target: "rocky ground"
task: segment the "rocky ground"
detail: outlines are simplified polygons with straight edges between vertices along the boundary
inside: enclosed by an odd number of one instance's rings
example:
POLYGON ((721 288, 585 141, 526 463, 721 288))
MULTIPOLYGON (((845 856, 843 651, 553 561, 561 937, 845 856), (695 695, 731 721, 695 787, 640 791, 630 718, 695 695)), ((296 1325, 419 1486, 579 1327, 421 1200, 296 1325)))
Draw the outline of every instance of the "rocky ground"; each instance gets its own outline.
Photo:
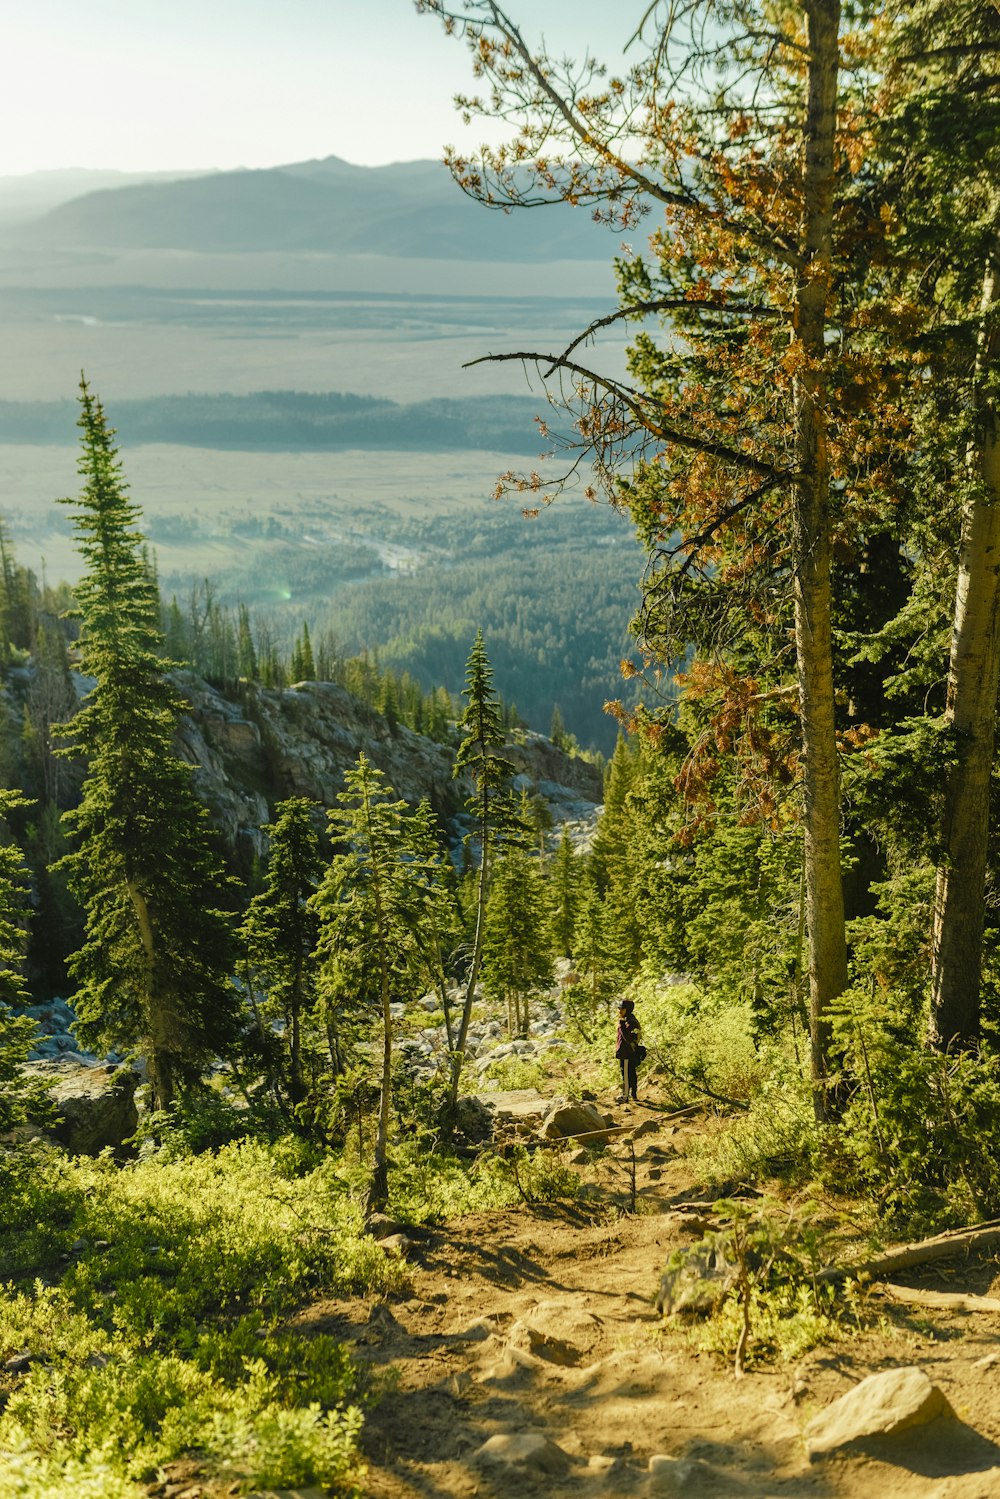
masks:
MULTIPOLYGON (((685 1495, 812 1496, 823 1499, 992 1499, 1000 1493, 1000 1400, 997 1395, 1000 1317, 900 1307, 872 1298, 879 1313, 866 1330, 808 1354, 794 1365, 753 1368, 740 1381, 717 1355, 697 1352, 684 1328, 663 1322, 652 1304, 668 1252, 701 1231, 682 1207, 699 1194, 681 1151, 700 1119, 674 1119, 656 1100, 628 1111, 603 1098, 597 1103, 629 1127, 606 1150, 575 1153, 584 1194, 566 1205, 538 1205, 460 1220, 399 1245, 411 1264, 409 1294, 389 1302, 317 1303, 297 1319, 301 1333, 330 1332, 352 1344, 358 1359, 387 1381, 366 1428, 367 1499, 501 1499, 531 1493, 578 1499, 685 1495), (917 1366, 940 1393, 934 1419, 892 1436, 870 1435, 811 1459, 806 1445, 811 1422, 869 1375, 917 1366)), ((967 1263, 926 1269, 922 1282, 980 1292, 988 1290, 996 1265, 967 1263)), ((877 1422, 885 1391, 860 1390, 861 1431, 877 1422)), ((892 1402, 909 1396, 891 1390, 883 1426, 899 1419, 892 1402)))

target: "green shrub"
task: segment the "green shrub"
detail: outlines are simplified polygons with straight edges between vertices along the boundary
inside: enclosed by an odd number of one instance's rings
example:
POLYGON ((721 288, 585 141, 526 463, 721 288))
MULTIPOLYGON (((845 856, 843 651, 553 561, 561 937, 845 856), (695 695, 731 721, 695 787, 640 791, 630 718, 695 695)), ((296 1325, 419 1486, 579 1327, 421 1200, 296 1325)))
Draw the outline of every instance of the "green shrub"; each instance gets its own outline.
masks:
POLYGON ((509 1056, 501 1059, 487 1068, 478 1086, 502 1091, 528 1089, 538 1089, 546 1080, 546 1070, 542 1063, 516 1056, 509 1056))
POLYGON ((815 1163, 816 1141, 811 1094, 805 1079, 777 1081, 752 1099, 746 1112, 735 1113, 698 1135, 687 1156, 697 1173, 709 1183, 740 1182, 757 1183, 777 1176, 799 1178, 806 1176, 815 1163))
POLYGON ((646 978, 632 988, 649 1056, 646 1066, 656 1066, 684 1099, 714 1095, 719 1099, 746 1102, 777 1080, 794 1074, 794 1067, 779 1042, 758 1037, 756 1013, 750 1003, 719 990, 706 991, 693 984, 666 984, 646 978))
POLYGON ((735 1360, 738 1371, 754 1363, 796 1358, 818 1344, 841 1339, 849 1322, 857 1328, 866 1312, 857 1285, 836 1286, 817 1280, 816 1271, 833 1256, 828 1235, 816 1226, 816 1204, 806 1202, 794 1207, 765 1197, 751 1207, 743 1202, 720 1200, 713 1210, 729 1222, 693 1245, 673 1251, 664 1273, 664 1286, 669 1284, 675 1307, 695 1306, 703 1313, 693 1321, 690 1311, 679 1325, 698 1347, 735 1360))
POLYGON ((54 1155, 33 1171, 26 1165, 10 1174, 14 1189, 4 1240, 8 1251, 23 1230, 37 1258, 8 1254, 7 1274, 18 1278, 0 1299, 0 1360, 28 1348, 36 1359, 22 1379, 9 1381, 9 1398, 0 1418, 0 1495, 44 1499, 67 1493, 129 1496, 164 1463, 196 1448, 212 1469, 247 1486, 289 1487, 305 1483, 350 1489, 357 1473, 358 1380, 345 1351, 329 1338, 304 1339, 277 1326, 312 1289, 378 1292, 400 1285, 405 1269, 360 1232, 360 1212, 334 1159, 320 1161, 299 1142, 242 1141, 212 1154, 180 1156, 174 1139, 160 1156, 118 1167, 107 1159, 69 1161, 54 1155), (32 1272, 57 1284, 29 1280, 32 1272))
POLYGON ((903 1226, 925 1227, 943 1223, 959 1224, 1000 1215, 1000 1054, 984 1043, 977 1051, 946 1056, 921 1044, 925 1026, 900 1023, 907 1010, 892 992, 874 995, 851 989, 837 1001, 835 1035, 851 1090, 841 1129, 830 1141, 829 1169, 875 1198, 883 1215, 903 1226))

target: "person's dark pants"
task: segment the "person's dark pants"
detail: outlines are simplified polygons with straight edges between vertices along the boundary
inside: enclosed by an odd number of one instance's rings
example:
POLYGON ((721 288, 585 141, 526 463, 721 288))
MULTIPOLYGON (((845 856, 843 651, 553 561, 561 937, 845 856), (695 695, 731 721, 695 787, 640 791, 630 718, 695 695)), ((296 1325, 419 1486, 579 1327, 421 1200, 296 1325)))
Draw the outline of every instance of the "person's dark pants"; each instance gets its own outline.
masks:
POLYGON ((625 1097, 631 1096, 634 1100, 637 1096, 637 1071, 635 1059, 622 1057, 620 1061, 622 1080, 622 1092, 625 1097))

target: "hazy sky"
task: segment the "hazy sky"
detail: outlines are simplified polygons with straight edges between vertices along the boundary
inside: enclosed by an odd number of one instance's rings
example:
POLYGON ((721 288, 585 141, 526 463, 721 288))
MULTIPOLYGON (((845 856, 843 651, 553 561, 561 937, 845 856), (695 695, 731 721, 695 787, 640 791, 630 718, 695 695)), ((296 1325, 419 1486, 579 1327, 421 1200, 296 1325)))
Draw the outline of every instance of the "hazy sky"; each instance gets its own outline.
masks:
MULTIPOLYGON (((435 18, 417 16, 410 0, 86 0, 16 0, 5 9, 0 67, 0 175, 67 167, 117 168, 129 171, 270 165, 334 154, 361 165, 439 156, 446 141, 461 145, 482 138, 481 126, 465 132, 450 102, 455 91, 471 88, 471 71, 463 44, 446 37, 435 18)), ((553 51, 580 55, 586 47, 622 67, 621 50, 646 6, 641 0, 615 17, 609 0, 512 0, 508 9, 534 43, 543 32, 553 51)))

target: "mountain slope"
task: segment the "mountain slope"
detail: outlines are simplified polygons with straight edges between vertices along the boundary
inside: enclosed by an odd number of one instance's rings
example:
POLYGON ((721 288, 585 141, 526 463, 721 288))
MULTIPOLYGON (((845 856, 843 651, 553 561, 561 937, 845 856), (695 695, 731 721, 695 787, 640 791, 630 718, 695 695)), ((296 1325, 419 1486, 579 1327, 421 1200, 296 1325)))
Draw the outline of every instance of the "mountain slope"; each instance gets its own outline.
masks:
POLYGON ((489 210, 462 194, 443 164, 421 161, 374 168, 357 167, 334 157, 272 169, 218 173, 192 179, 144 183, 89 192, 14 230, 16 242, 54 249, 164 249, 207 252, 271 251, 380 254, 395 257, 532 262, 553 259, 606 260, 617 250, 619 235, 595 224, 587 214, 561 204, 527 213, 508 214, 489 210))

